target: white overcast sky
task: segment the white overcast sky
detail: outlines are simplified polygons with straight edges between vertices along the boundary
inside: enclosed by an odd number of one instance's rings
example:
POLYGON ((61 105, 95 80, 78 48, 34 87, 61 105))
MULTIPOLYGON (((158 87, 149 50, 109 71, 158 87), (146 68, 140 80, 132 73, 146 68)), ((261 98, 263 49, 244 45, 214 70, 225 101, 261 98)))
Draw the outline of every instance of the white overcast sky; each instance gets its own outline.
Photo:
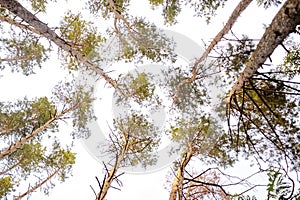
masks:
MULTIPOLYGON (((77 159, 73 171, 73 177, 68 179, 63 183, 56 186, 50 193, 49 197, 40 196, 38 193, 34 194, 31 199, 59 200, 64 199, 89 200, 94 199, 94 195, 89 186, 90 185, 97 189, 97 183, 94 177, 98 176, 100 180, 103 178, 102 169, 102 165, 91 157, 78 141, 75 145, 75 150, 77 154, 77 159)), ((37 74, 26 77, 20 74, 4 73, 0 72, 4 77, 0 78, 0 82, 1 100, 11 100, 25 97, 23 96, 33 97, 46 95, 50 95, 51 90, 57 82, 63 80, 68 73, 59 66, 59 62, 55 60, 55 55, 52 60, 47 62, 41 70, 37 70, 37 74)), ((122 199, 139 200, 168 199, 168 192, 164 189, 166 181, 166 176, 169 169, 165 169, 154 173, 142 175, 124 175, 121 179, 124 185, 121 191, 110 189, 107 196, 108 200, 122 199)), ((211 23, 207 25, 204 19, 193 17, 193 11, 185 8, 178 18, 178 24, 172 27, 167 27, 167 29, 173 30, 185 35, 193 40, 201 46, 203 46, 203 40, 207 43, 215 36, 225 23, 232 11, 239 1, 237 0, 229 0, 224 8, 220 9, 216 17, 212 19, 211 23)), ((263 8, 258 8, 255 0, 251 5, 242 15, 233 29, 235 33, 244 33, 255 38, 260 38, 264 31, 263 24, 269 24, 279 8, 271 8, 267 10, 263 8)), ((70 8, 74 13, 76 10, 81 10, 84 5, 83 1, 70 1, 59 1, 55 7, 49 7, 46 16, 39 17, 51 26, 59 24, 60 16, 70 8)), ((163 21, 161 15, 161 10, 157 11, 151 11, 149 6, 146 6, 146 0, 133 0, 131 12, 133 15, 144 16, 148 19, 158 24, 158 26, 163 27, 163 21)), ((241 169, 248 170, 248 164, 244 162, 239 165, 240 168, 232 170, 234 172, 241 171, 241 169)))

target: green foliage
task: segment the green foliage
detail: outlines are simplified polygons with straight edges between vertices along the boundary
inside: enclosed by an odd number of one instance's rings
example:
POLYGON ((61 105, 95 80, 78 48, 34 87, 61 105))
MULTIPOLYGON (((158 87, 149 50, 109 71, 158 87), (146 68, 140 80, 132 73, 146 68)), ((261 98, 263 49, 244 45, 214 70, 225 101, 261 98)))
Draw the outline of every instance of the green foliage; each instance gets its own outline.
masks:
POLYGON ((181 152, 185 153, 189 151, 189 148, 192 148, 192 154, 205 163, 211 164, 215 164, 225 166, 230 166, 234 163, 235 159, 231 154, 230 146, 228 146, 228 140, 227 136, 214 118, 210 116, 199 116, 201 117, 190 118, 192 119, 182 118, 177 120, 176 125, 171 126, 167 133, 171 139, 173 141, 178 143, 180 149, 172 149, 172 153, 180 150, 181 152))
POLYGON ((172 41, 165 36, 163 32, 158 29, 154 24, 147 21, 143 18, 139 17, 134 17, 127 14, 127 8, 129 5, 129 0, 121 0, 113 1, 115 5, 117 10, 113 11, 113 6, 108 5, 108 1, 91 0, 93 1, 89 1, 89 8, 92 13, 102 13, 102 17, 106 19, 114 16, 115 20, 114 27, 108 30, 108 32, 111 36, 115 36, 117 38, 117 42, 119 46, 119 54, 120 54, 116 60, 124 60, 128 62, 136 61, 140 63, 144 57, 148 59, 156 62, 160 62, 166 59, 166 60, 175 61, 175 55, 173 51, 174 49, 172 41))
POLYGON ((46 148, 42 146, 43 145, 39 142, 35 142, 31 141, 29 143, 25 144, 20 148, 8 156, 8 160, 10 161, 9 165, 15 166, 13 165, 17 164, 16 169, 19 173, 22 178, 26 180, 28 176, 32 173, 36 172, 38 173, 42 170, 40 166, 46 152, 46 148))
POLYGON ((282 0, 257 0, 257 2, 259 6, 263 5, 265 7, 263 8, 268 8, 272 6, 272 5, 277 6, 281 4, 282 2, 282 0))
POLYGON ((120 102, 128 101, 128 97, 132 99, 139 104, 146 101, 150 101, 152 98, 154 94, 155 86, 154 84, 150 82, 151 76, 149 78, 149 75, 143 72, 141 73, 135 72, 137 73, 133 74, 129 73, 119 79, 119 85, 122 89, 128 96, 127 98, 122 96, 118 97, 117 103, 122 103, 120 102))
POLYGON ((10 176, 6 176, 2 178, 0 178, 0 198, 3 198, 8 194, 13 191, 13 186, 14 186, 12 182, 11 183, 11 179, 10 176))
POLYGON ((153 7, 153 9, 161 5, 163 6, 163 13, 165 24, 167 24, 172 25, 177 23, 176 17, 178 16, 181 11, 181 4, 183 3, 179 1, 181 0, 175 0, 167 1, 165 5, 165 1, 161 0, 149 0, 149 2, 153 7))
POLYGON ((29 0, 34 11, 36 11, 45 12, 46 10, 46 8, 47 0, 29 0))
POLYGON ((40 125, 44 124, 48 121, 55 116, 56 111, 56 107, 54 103, 54 102, 49 101, 47 97, 42 97, 37 100, 38 101, 33 102, 32 107, 33 116, 34 115, 36 115, 37 124, 40 125))
POLYGON ((133 115, 120 118, 114 119, 114 124, 115 130, 111 134, 112 142, 121 146, 121 150, 114 145, 110 146, 114 149, 111 149, 112 152, 120 152, 125 151, 125 156, 123 160, 122 159, 123 166, 134 166, 140 164, 145 168, 149 165, 154 165, 157 159, 155 154, 153 153, 158 147, 160 140, 160 136, 159 136, 155 126, 147 120, 145 116, 136 114, 131 114, 133 115))
MULTIPOLYGON (((276 66, 270 65, 262 66, 243 87, 243 89, 235 94, 231 102, 230 116, 236 119, 237 123, 229 119, 232 145, 238 152, 242 152, 246 158, 252 157, 253 155, 258 154, 271 162, 280 162, 287 154, 294 167, 298 165, 299 154, 295 146, 299 145, 299 138, 296 136, 300 129, 299 124, 296 119, 298 119, 299 85, 295 79, 299 73, 297 62, 297 43, 287 50, 289 51, 282 65, 276 66)), ((218 66, 225 68, 226 77, 224 80, 225 85, 234 83, 244 68, 250 57, 255 46, 254 42, 244 35, 243 38, 225 39, 231 41, 227 46, 225 51, 222 46, 222 54, 217 58, 218 66)))
POLYGON ((300 50, 300 43, 299 43, 290 47, 288 54, 285 57, 282 65, 280 69, 280 70, 285 71, 289 79, 293 79, 295 76, 299 75, 300 71, 300 50))
MULTIPOLYGON (((60 30, 62 38, 71 45, 71 47, 86 56, 90 59, 95 59, 96 54, 95 53, 101 42, 105 40, 97 33, 97 29, 93 25, 93 23, 89 21, 83 20, 81 14, 73 14, 69 11, 64 17, 61 23, 60 30)), ((79 69, 80 62, 75 58, 70 55, 65 55, 62 51, 62 56, 67 64, 68 69, 75 70, 79 69)))
MULTIPOLYGON (((88 3, 89 10, 90 10, 92 14, 101 14, 103 18, 107 19, 112 17, 113 15, 114 17, 112 6, 110 5, 109 4, 107 0, 89 0, 88 3)), ((128 12, 127 6, 128 8, 130 0, 115 0, 113 1, 117 12, 123 15, 126 15, 127 10, 128 12)))
MULTIPOLYGON (((53 93, 55 97, 53 102, 46 97, 43 97, 32 100, 31 101, 25 98, 16 102, 0 103, 0 122, 1 132, 0 137, 4 145, 5 141, 8 146, 17 142, 26 135, 30 135, 33 131, 42 126, 51 119, 53 119, 59 114, 67 109, 72 109, 64 115, 64 120, 71 116, 74 121, 74 131, 87 131, 87 121, 92 117, 90 91, 87 91, 83 86, 79 86, 74 83, 60 84, 54 89, 53 93), (62 105, 62 109, 59 108, 58 104, 62 105)), ((61 147, 60 143, 50 131, 56 132, 58 127, 58 119, 56 119, 41 132, 35 137, 25 143, 1 160, 0 165, 0 179, 9 174, 12 181, 17 187, 21 184, 37 185, 44 180, 54 175, 51 179, 51 184, 46 183, 38 187, 42 189, 47 194, 54 185, 54 179, 63 181, 70 176, 72 167, 75 162, 75 154, 71 152, 69 148, 65 149, 61 147), (45 146, 44 142, 45 138, 49 144, 50 140, 55 138, 52 148, 45 146)), ((75 132, 78 134, 85 134, 85 132, 75 132)), ((8 148, 4 146, 1 148, 5 149, 8 148)))
POLYGON ((164 3, 164 0, 149 0, 149 3, 154 6, 156 6, 160 5, 164 3))
POLYGON ((190 7, 194 9, 195 13, 196 16, 205 18, 207 23, 209 23, 212 17, 215 16, 217 9, 224 6, 227 0, 199 0, 201 1, 195 0, 189 0, 188 3, 190 6, 190 7))
POLYGON ((149 0, 149 2, 154 8, 160 5, 162 5, 164 9, 163 10, 163 15, 165 20, 165 24, 167 24, 172 25, 177 23, 176 17, 179 15, 182 9, 183 5, 191 7, 195 12, 195 16, 201 17, 205 18, 207 23, 209 23, 211 19, 215 14, 216 10, 221 6, 222 8, 227 0, 217 0, 219 1, 211 0, 193 0, 183 1, 177 0, 165 1, 167 2, 160 0, 149 0))
POLYGON ((288 183, 285 179, 284 175, 278 170, 277 171, 272 168, 270 168, 270 170, 267 175, 268 175, 269 181, 267 189, 268 193, 268 199, 287 199, 291 198, 291 194, 293 193, 293 189, 291 183, 288 183))
POLYGON ((29 1, 31 4, 31 6, 34 11, 41 12, 46 12, 46 8, 49 1, 57 2, 55 1, 57 0, 26 0, 29 1))
MULTIPOLYGON (((192 118, 198 115, 203 115, 203 109, 206 105, 208 107, 207 103, 208 103, 210 99, 209 94, 207 90, 206 84, 204 79, 200 79, 196 81, 188 84, 181 85, 176 101, 174 101, 174 105, 175 105, 178 112, 186 114, 186 116, 192 118)), ((161 73, 164 75, 164 80, 160 83, 160 87, 164 89, 173 99, 177 91, 178 84, 182 81, 191 76, 190 72, 182 69, 182 66, 177 68, 168 68, 161 73)), ((205 69, 201 69, 201 74, 206 74, 205 69)))
POLYGON ((299 104, 299 95, 298 85, 293 82, 287 81, 282 78, 282 74, 275 71, 275 73, 258 73, 244 86, 244 90, 235 96, 231 105, 234 110, 235 115, 239 117, 238 128, 235 133, 237 137, 234 140, 237 146, 240 146, 244 153, 249 156, 255 153, 266 156, 268 160, 278 161, 284 158, 282 156, 288 156, 294 166, 298 165, 299 154, 295 146, 299 144, 299 137, 296 136, 300 129, 299 124, 295 119, 298 119, 299 115, 299 109, 297 105, 299 104), (275 148, 265 148, 269 145, 275 148))
POLYGON ((182 118, 177 121, 175 126, 171 126, 167 133, 172 141, 179 143, 178 148, 180 149, 174 149, 171 151, 180 151, 184 153, 188 152, 192 147, 193 151, 193 155, 198 156, 196 155, 207 153, 206 149, 214 144, 215 141, 210 141, 210 138, 214 138, 213 134, 217 132, 212 126, 210 122, 209 117, 205 117, 198 118, 194 118, 190 119, 182 118))
POLYGON ((47 55, 50 50, 51 49, 47 48, 38 40, 41 38, 30 33, 25 34, 22 32, 18 34, 16 33, 11 33, 12 37, 7 39, 5 38, 0 40, 0 43, 2 43, 1 49, 3 53, 2 53, 0 61, 0 68, 3 69, 7 66, 9 66, 12 72, 17 72, 22 71, 24 75, 29 75, 35 72, 33 68, 37 66, 41 68, 43 62, 44 62, 48 59, 48 55, 47 55))
POLYGON ((157 63, 166 60, 173 62, 175 62, 176 58, 176 54, 174 52, 174 46, 173 41, 164 34, 164 32, 159 29, 152 23, 148 22, 142 18, 132 18, 130 20, 132 29, 125 24, 119 27, 117 35, 119 41, 120 47, 120 55, 117 60, 124 60, 127 62, 131 62, 136 61, 141 62, 143 58, 146 58, 157 63))
MULTIPOLYGON (((211 164, 230 166, 235 161, 232 155, 233 149, 242 150, 246 157, 254 156, 279 163, 284 158, 291 162, 295 170, 299 168, 300 143, 299 132, 299 87, 283 78, 288 74, 289 81, 299 76, 299 44, 295 44, 289 51, 282 66, 270 72, 278 75, 271 75, 259 70, 237 95, 231 109, 238 122, 232 134, 225 134, 214 119, 207 115, 205 109, 210 102, 210 97, 203 80, 197 76, 197 81, 182 86, 175 109, 180 111, 181 117, 174 116, 176 123, 171 126, 169 133, 172 140, 180 143, 182 147, 187 149, 189 145, 193 147, 193 154, 198 156, 201 161, 211 164)), ((92 108, 93 90, 83 85, 71 83, 61 84, 54 89, 55 103, 47 97, 42 97, 31 100, 25 99, 7 103, 0 103, 0 130, 1 148, 5 149, 4 145, 10 146, 31 133, 61 112, 72 110, 60 120, 70 120, 73 126, 73 137, 89 137, 88 122, 95 119, 92 108)), ((68 148, 62 148, 60 142, 53 137, 49 131, 58 131, 58 122, 54 121, 50 126, 0 161, 0 198, 10 194, 19 183, 38 183, 54 175, 60 181, 64 181, 71 173, 72 166, 75 162, 75 154, 68 148), (45 137, 49 145, 50 139, 55 139, 51 147, 45 145, 45 137)), ((88 3, 90 11, 114 22, 112 28, 107 30, 108 36, 117 37, 120 53, 114 60, 140 63, 146 59, 156 62, 169 61, 173 64, 176 60, 173 41, 153 24, 140 17, 135 17, 128 14, 130 0, 114 0, 112 5, 107 4, 111 1, 101 0, 90 0, 88 3)), ((156 128, 145 115, 138 115, 133 108, 125 118, 114 119, 114 130, 111 134, 112 143, 109 149, 118 156, 125 154, 122 162, 124 166, 135 166, 140 164, 145 167, 156 163, 156 157, 153 153, 159 147, 160 137, 156 128)), ((1 42, 1 69, 11 67, 12 72, 21 71, 26 75, 34 73, 34 67, 40 67, 48 58, 49 49, 44 44, 40 36, 35 35, 28 30, 20 30, 11 25, 11 31, 3 32, 1 42)), ((73 49, 84 55, 88 60, 95 63, 99 60, 98 49, 105 40, 99 33, 92 22, 83 19, 82 15, 67 12, 58 28, 62 39, 73 49)), ((225 5, 226 0, 166 0, 148 0, 153 8, 162 8, 165 24, 173 25, 185 6, 191 6, 195 11, 195 15, 203 17, 209 22, 219 8, 225 5)), ((235 38, 226 47, 222 47, 217 63, 220 69, 225 69, 226 84, 236 78, 249 60, 255 46, 253 41, 245 36, 241 39, 235 38)), ((154 94, 155 86, 150 75, 145 73, 135 74, 126 74, 119 83, 121 89, 127 90, 128 97, 120 100, 132 100, 147 108, 151 104, 160 105, 160 99, 154 94)), ((282 199, 290 193, 291 187, 280 172, 271 169, 269 173, 268 197, 282 199)), ((174 95, 179 82, 191 76, 190 72, 178 67, 174 76, 167 73, 168 84, 164 85, 169 94, 174 95)), ((70 70, 76 70, 81 67, 80 61, 60 51, 62 59, 70 70)), ((35 12, 46 12, 48 0, 27 0, 35 12)), ((281 0, 257 0, 258 4, 267 7, 280 4, 281 0)), ((10 19, 27 27, 26 20, 15 16, 10 19)), ((41 187, 47 192, 55 180, 41 187)), ((5 9, 0 8, 1 16, 11 16, 5 9)), ((209 74, 200 65, 198 75, 209 74)))
POLYGON ((208 135, 212 134, 215 127, 213 128, 211 127, 212 125, 209 119, 210 118, 205 116, 198 119, 194 119, 188 120, 184 118, 180 119, 176 125, 176 127, 171 126, 171 128, 170 135, 172 140, 177 141, 183 140, 184 143, 188 143, 189 144, 192 142, 196 144, 208 135))
MULTIPOLYGON (((69 148, 66 149, 62 148, 60 143, 55 139, 53 143, 51 148, 43 145, 40 141, 35 140, 31 140, 31 141, 23 145, 12 153, 5 159, 1 160, 0 167, 3 171, 0 171, 0 180, 6 178, 9 173, 10 182, 17 186, 21 183, 24 184, 30 184, 31 186, 38 185, 41 181, 46 179, 51 176, 54 175, 51 179, 51 184, 44 184, 37 187, 44 191, 48 195, 49 189, 53 187, 55 182, 53 177, 57 177, 58 180, 63 181, 69 176, 71 172, 72 166, 75 162, 75 154, 71 152, 69 148), (36 181, 34 185, 34 181, 36 181)), ((6 180, 7 185, 9 180, 6 180)), ((14 192, 11 189, 10 192, 14 192)))
POLYGON ((163 13, 165 21, 166 24, 170 24, 171 25, 176 23, 177 21, 176 22, 176 17, 178 16, 181 11, 181 7, 180 2, 179 0, 171 0, 165 7, 163 11, 163 13))
POLYGON ((236 39, 236 41, 232 42, 228 42, 224 48, 222 45, 222 52, 219 56, 218 54, 216 61, 218 66, 224 68, 227 76, 225 81, 229 84, 232 84, 236 79, 244 68, 246 63, 247 63, 255 47, 255 43, 250 39, 247 36, 243 35, 244 36, 240 39, 236 39))
POLYGON ((68 113, 68 116, 71 116, 72 120, 73 129, 72 134, 73 138, 86 138, 90 136, 90 131, 88 128, 88 122, 96 119, 94 115, 93 108, 92 104, 94 100, 93 93, 93 88, 85 86, 84 83, 76 82, 74 80, 69 82, 61 82, 54 87, 53 93, 55 101, 60 104, 64 105, 64 108, 69 108, 73 107, 74 109, 68 113))
POLYGON ((70 151, 70 149, 62 149, 59 142, 58 141, 54 141, 53 145, 52 143, 52 148, 51 153, 47 158, 45 161, 45 164, 50 167, 54 169, 61 169, 59 173, 59 177, 60 181, 65 181, 66 178, 68 178, 68 173, 69 175, 72 168, 72 165, 76 164, 75 163, 75 154, 70 151))
MULTIPOLYGON (((146 73, 142 72, 144 73, 140 73, 130 84, 130 88, 134 91, 130 94, 133 94, 133 96, 137 97, 138 101, 143 101, 148 99, 152 97, 154 92, 155 86, 149 82, 149 79, 146 73)), ((129 75, 130 77, 130 74, 129 75)))
MULTIPOLYGON (((1 103, 0 106, 0 136, 6 137, 9 135, 14 135, 15 137, 19 136, 23 136, 29 134, 33 130, 39 127, 49 120, 54 116, 56 112, 56 108, 53 102, 49 101, 47 97, 41 97, 41 98, 30 101, 26 98, 23 100, 19 100, 15 103, 10 102, 8 103, 1 103)), ((56 124, 52 124, 46 129, 51 130, 55 132, 56 124)))

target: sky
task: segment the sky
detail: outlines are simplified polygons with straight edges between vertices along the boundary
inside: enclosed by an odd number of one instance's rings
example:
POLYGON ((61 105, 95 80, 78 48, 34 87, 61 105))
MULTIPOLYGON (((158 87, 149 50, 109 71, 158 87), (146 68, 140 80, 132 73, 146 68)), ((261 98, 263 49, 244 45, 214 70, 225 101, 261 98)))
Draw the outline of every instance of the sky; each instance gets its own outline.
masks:
MULTIPOLYGON (((203 41, 207 44, 217 33, 223 26, 234 8, 238 2, 237 0, 229 0, 224 8, 220 9, 216 17, 212 19, 211 23, 207 25, 204 19, 194 17, 190 9, 184 9, 177 19, 179 23, 172 27, 164 27, 161 15, 161 10, 152 11, 149 6, 145 6, 145 0, 133 0, 131 13, 138 16, 144 16, 155 23, 160 27, 175 31, 188 37, 204 48, 203 41)), ((50 195, 46 198, 37 192, 32 195, 31 199, 59 200, 62 199, 95 199, 94 195, 89 185, 92 185, 96 192, 98 188, 95 176, 102 180, 103 176, 103 172, 102 165, 90 155, 80 141, 76 141, 74 150, 77 154, 76 163, 73 168, 73 176, 68 179, 63 183, 59 184, 50 191, 50 195)), ((5 75, 0 80, 1 100, 13 100, 24 96, 31 97, 50 95, 53 87, 67 75, 67 71, 61 68, 54 55, 44 66, 42 69, 36 70, 36 74, 28 77, 16 73, 0 72, 0 75, 5 75)), ((168 192, 165 188, 166 184, 166 178, 171 168, 167 167, 154 173, 136 174, 125 174, 119 179, 124 183, 120 191, 110 189, 107 196, 108 200, 121 199, 139 200, 168 199, 168 192)), ((264 24, 269 24, 279 8, 262 9, 262 7, 258 8, 255 0, 238 20, 233 29, 234 33, 244 33, 255 38, 259 39, 264 31, 264 24)), ((49 24, 49 26, 54 26, 58 24, 61 16, 69 9, 82 11, 83 1, 77 1, 79 3, 74 3, 75 1, 59 1, 58 6, 50 6, 45 16, 38 16, 49 24)), ((243 170, 249 171, 249 164, 245 161, 238 164, 239 165, 230 172, 243 174, 243 170)), ((106 26, 103 21, 99 21, 99 27, 106 26)), ((69 127, 63 127, 66 131, 69 127)), ((69 137, 61 137, 67 140, 69 137)))

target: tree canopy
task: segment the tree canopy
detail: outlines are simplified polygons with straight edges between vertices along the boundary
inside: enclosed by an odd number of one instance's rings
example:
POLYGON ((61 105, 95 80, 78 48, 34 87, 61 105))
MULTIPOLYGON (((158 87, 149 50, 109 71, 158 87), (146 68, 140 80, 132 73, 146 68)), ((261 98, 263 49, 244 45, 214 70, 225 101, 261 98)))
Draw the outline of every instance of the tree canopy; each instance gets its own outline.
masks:
MULTIPOLYGON (((198 199, 300 199, 299 173, 300 169, 300 108, 299 70, 300 58, 300 0, 239 0, 221 29, 205 43, 204 52, 195 52, 199 56, 180 65, 180 58, 176 51, 177 43, 162 29, 171 28, 179 23, 188 23, 179 20, 186 9, 196 17, 212 27, 214 19, 230 1, 226 0, 147 0, 142 9, 151 9, 160 14, 164 27, 158 26, 151 16, 137 16, 133 9, 137 2, 128 0, 86 0, 81 12, 73 12, 71 6, 54 26, 51 17, 57 15, 47 11, 52 6, 57 6, 61 2, 40 0, 0 0, 0 16, 1 42, 0 69, 4 76, 21 74, 32 81, 54 58, 67 75, 46 95, 34 97, 20 96, 14 100, 0 100, 0 199, 19 199, 30 197, 38 190, 48 196, 50 190, 71 176, 76 157, 73 146, 77 140, 85 140, 100 133, 95 132, 90 123, 98 122, 94 107, 99 102, 96 93, 106 94, 106 87, 113 89, 113 107, 120 111, 107 126, 105 144, 98 144, 96 151, 109 156, 101 163, 103 174, 95 174, 98 186, 90 186, 97 200, 105 199, 111 189, 121 190, 123 183, 122 176, 126 167, 148 169, 161 161, 158 154, 165 139, 175 144, 165 156, 166 160, 177 154, 166 181, 169 200, 198 199), (250 5, 265 12, 269 9, 275 9, 270 23, 264 25, 263 34, 255 37, 248 35, 249 30, 234 31, 235 26, 244 15, 250 5), (242 162, 251 164, 253 173, 243 174, 229 171, 242 162), (108 71, 108 67, 117 63, 123 64, 118 74, 108 71), (158 65, 164 66, 159 73, 148 73, 158 65), (124 69, 128 63, 137 66, 135 71, 124 69), (264 177, 264 183, 254 181, 257 176, 264 177), (137 68, 144 63, 149 63, 144 71, 137 68), (158 117, 160 109, 169 115, 158 117), (105 83, 99 88, 93 87, 101 81, 105 83), (93 83, 89 84, 88 77, 93 77, 93 83), (255 188, 262 188, 259 193, 255 194, 255 188), (86 74, 82 80, 78 78, 80 74, 86 74)), ((76 1, 68 0, 68 4, 76 4, 76 1)), ((14 84, 23 84, 16 79, 14 84)), ((101 112, 108 118, 109 113, 101 112)), ((250 30, 263 25, 258 24, 250 30)))

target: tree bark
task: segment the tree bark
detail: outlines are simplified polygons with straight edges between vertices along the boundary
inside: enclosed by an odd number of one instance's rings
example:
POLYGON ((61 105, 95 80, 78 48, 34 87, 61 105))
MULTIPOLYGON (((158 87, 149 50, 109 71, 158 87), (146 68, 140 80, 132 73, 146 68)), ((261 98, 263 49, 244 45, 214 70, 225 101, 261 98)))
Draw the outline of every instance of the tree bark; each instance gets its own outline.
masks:
POLYGON ((107 173, 107 177, 104 178, 103 184, 101 187, 99 192, 96 197, 96 200, 104 200, 105 196, 106 196, 108 191, 111 186, 112 183, 116 176, 118 170, 120 166, 122 161, 124 158, 126 153, 128 152, 129 144, 128 140, 126 138, 128 137, 124 136, 127 134, 123 134, 125 143, 122 147, 121 153, 118 156, 117 154, 117 158, 113 168, 107 173))
POLYGON ((192 156, 193 151, 192 150, 192 146, 190 145, 189 151, 188 151, 183 159, 182 161, 181 159, 180 165, 177 170, 174 180, 172 184, 172 186, 170 194, 169 200, 176 200, 178 195, 178 200, 182 200, 183 196, 182 198, 183 188, 182 188, 184 177, 184 172, 185 168, 190 160, 192 156))
POLYGON ((115 165, 114 165, 113 169, 111 169, 105 178, 102 185, 99 193, 97 194, 96 199, 97 200, 104 200, 105 196, 106 196, 109 189, 110 188, 113 181, 115 177, 119 167, 120 167, 121 162, 124 158, 125 152, 123 155, 123 153, 117 157, 115 165))
MULTIPOLYGON (((49 26, 38 19, 38 18, 24 7, 16 0, 0 0, 0 5, 8 10, 23 20, 27 23, 33 28, 28 27, 25 29, 31 30, 36 33, 42 36, 55 43, 59 47, 65 51, 68 52, 80 62, 90 69, 103 77, 107 82, 124 95, 123 91, 118 87, 117 82, 109 77, 102 69, 98 67, 89 60, 87 59, 86 55, 82 54, 72 47, 72 45, 64 40, 60 37, 52 30, 48 27, 49 26)), ((19 27, 23 27, 9 20, 2 17, 0 19, 13 24, 19 27)))
POLYGON ((265 32, 248 62, 247 62, 246 66, 244 70, 240 75, 232 88, 227 98, 227 103, 230 103, 233 95, 237 92, 242 89, 243 85, 252 77, 257 70, 266 60, 273 52, 277 46, 281 44, 286 37, 292 32, 295 31, 296 26, 300 24, 300 0, 287 0, 280 10, 278 12, 265 32))

